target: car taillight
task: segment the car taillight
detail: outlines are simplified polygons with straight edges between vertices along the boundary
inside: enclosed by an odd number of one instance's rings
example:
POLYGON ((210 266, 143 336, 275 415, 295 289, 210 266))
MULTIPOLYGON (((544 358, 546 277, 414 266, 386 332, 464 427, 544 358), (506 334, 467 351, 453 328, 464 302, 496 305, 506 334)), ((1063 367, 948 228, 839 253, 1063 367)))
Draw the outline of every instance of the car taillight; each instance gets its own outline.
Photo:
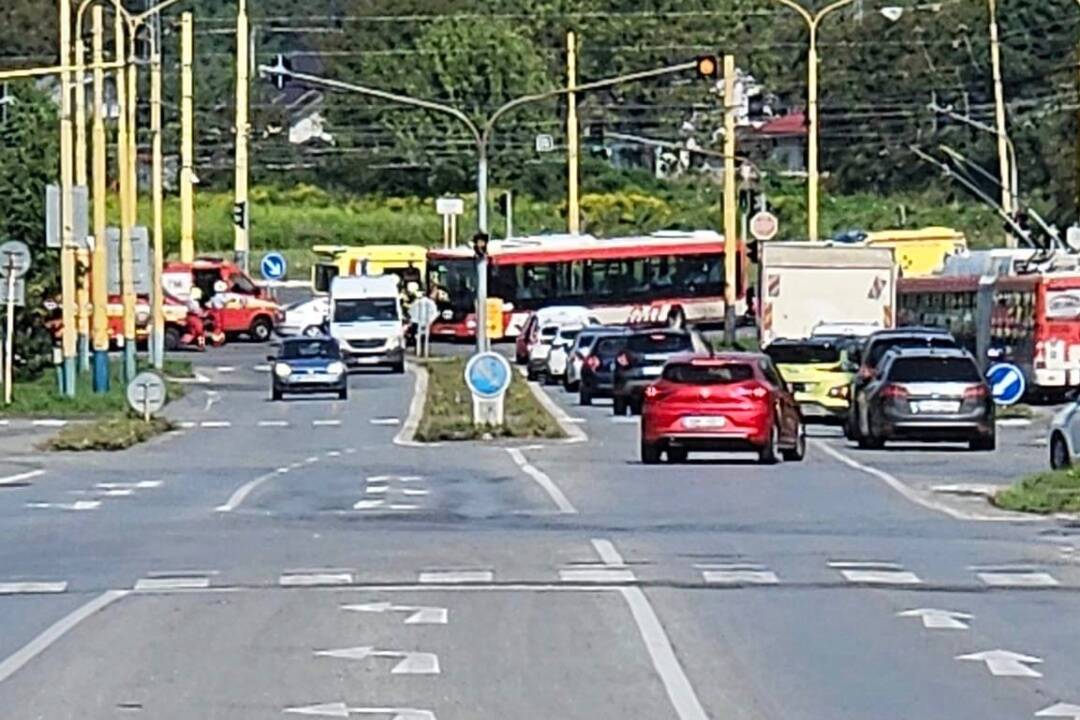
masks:
POLYGON ((963 394, 963 398, 966 400, 970 399, 977 400, 985 399, 989 394, 987 387, 980 384, 981 385, 976 385, 966 388, 963 394))
POLYGON ((589 356, 585 361, 585 366, 592 370, 596 370, 600 364, 600 359, 596 356, 589 356))
POLYGON ((629 356, 625 353, 620 353, 616 358, 616 362, 619 366, 624 368, 629 367, 630 363, 629 356))
POLYGON ((909 395, 908 391, 897 385, 891 384, 883 387, 880 393, 881 397, 895 399, 906 399, 909 395))
POLYGON ((759 400, 768 397, 769 393, 769 389, 758 383, 750 383, 734 388, 732 394, 737 397, 748 397, 759 400))

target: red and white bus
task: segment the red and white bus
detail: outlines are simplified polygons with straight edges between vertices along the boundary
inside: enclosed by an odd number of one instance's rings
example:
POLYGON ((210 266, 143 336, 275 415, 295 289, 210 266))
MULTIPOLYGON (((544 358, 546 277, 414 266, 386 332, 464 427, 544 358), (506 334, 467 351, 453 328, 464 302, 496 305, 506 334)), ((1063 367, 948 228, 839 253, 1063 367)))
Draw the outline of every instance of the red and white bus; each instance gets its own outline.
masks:
MULTIPOLYGON (((575 236, 561 235, 517 238, 489 243, 488 298, 502 300, 504 337, 517 337, 532 310, 555 305, 588 307, 598 320, 606 324, 644 324, 666 323, 678 327, 687 322, 722 322, 724 315, 724 241, 721 235, 713 231, 665 232, 647 236, 602 239, 587 235, 575 236)), ((434 290, 441 314, 431 330, 434 337, 461 339, 475 337, 475 261, 471 247, 431 250, 428 255, 429 287, 434 290)), ((737 262, 736 312, 745 312, 745 250, 740 244, 737 262)))
POLYGON ((1030 387, 1037 393, 1058 394, 1080 385, 1080 274, 1069 273, 1000 276, 983 280, 978 276, 947 276, 928 278, 900 279, 898 283, 898 324, 939 326, 950 330, 962 345, 975 353, 978 317, 988 317, 990 324, 988 355, 991 361, 1011 362, 1023 368, 1030 387), (980 297, 991 305, 980 309, 980 297))

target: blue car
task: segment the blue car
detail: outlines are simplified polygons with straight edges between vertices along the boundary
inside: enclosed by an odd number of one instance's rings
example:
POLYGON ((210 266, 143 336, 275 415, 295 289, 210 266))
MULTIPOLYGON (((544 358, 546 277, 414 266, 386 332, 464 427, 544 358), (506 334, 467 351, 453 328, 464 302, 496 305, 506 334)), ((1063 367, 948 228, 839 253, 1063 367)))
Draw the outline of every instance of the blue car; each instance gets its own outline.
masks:
POLYGON ((276 401, 288 394, 335 393, 342 401, 348 398, 348 373, 336 340, 325 337, 284 339, 277 355, 267 356, 271 364, 272 378, 271 399, 276 401))

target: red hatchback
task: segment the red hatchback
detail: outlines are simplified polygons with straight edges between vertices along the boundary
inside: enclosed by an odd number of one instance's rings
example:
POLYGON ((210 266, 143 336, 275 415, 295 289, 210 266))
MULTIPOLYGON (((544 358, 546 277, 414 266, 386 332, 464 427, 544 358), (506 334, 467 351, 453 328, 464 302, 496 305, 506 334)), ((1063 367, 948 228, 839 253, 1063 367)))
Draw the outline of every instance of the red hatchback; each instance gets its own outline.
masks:
POLYGON ((714 356, 681 356, 668 361, 660 379, 646 389, 641 426, 641 459, 644 464, 656 464, 664 452, 669 462, 684 462, 690 451, 757 451, 761 463, 772 464, 780 460, 799 461, 804 457, 806 439, 798 406, 790 390, 768 357, 761 354, 730 353, 714 356))

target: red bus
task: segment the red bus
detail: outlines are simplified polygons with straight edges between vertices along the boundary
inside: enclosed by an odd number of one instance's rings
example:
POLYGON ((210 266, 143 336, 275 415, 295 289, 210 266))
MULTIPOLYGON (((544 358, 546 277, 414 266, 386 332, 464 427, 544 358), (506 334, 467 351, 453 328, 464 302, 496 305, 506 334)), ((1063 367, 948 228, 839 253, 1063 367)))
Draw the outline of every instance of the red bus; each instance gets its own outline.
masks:
MULTIPOLYGON (((525 237, 489 243, 488 297, 503 301, 504 337, 517 337, 531 312, 547 306, 583 306, 595 311, 591 314, 605 324, 682 324, 723 321, 724 314, 724 239, 714 231, 662 232, 648 236, 602 239, 587 235, 525 237)), ((433 290, 441 313, 431 331, 433 336, 458 339, 475 338, 475 262, 471 246, 452 249, 435 249, 428 253, 429 288, 433 290)), ((745 249, 740 243, 737 261, 736 312, 745 312, 745 249)))
POLYGON ((1022 368, 1031 388, 1041 394, 1062 394, 1069 389, 1080 385, 1080 274, 1063 273, 1002 276, 983 279, 978 276, 968 276, 901 279, 898 284, 898 325, 929 325, 948 328, 963 346, 975 353, 979 317, 989 322, 988 360, 1014 363, 1022 368))

